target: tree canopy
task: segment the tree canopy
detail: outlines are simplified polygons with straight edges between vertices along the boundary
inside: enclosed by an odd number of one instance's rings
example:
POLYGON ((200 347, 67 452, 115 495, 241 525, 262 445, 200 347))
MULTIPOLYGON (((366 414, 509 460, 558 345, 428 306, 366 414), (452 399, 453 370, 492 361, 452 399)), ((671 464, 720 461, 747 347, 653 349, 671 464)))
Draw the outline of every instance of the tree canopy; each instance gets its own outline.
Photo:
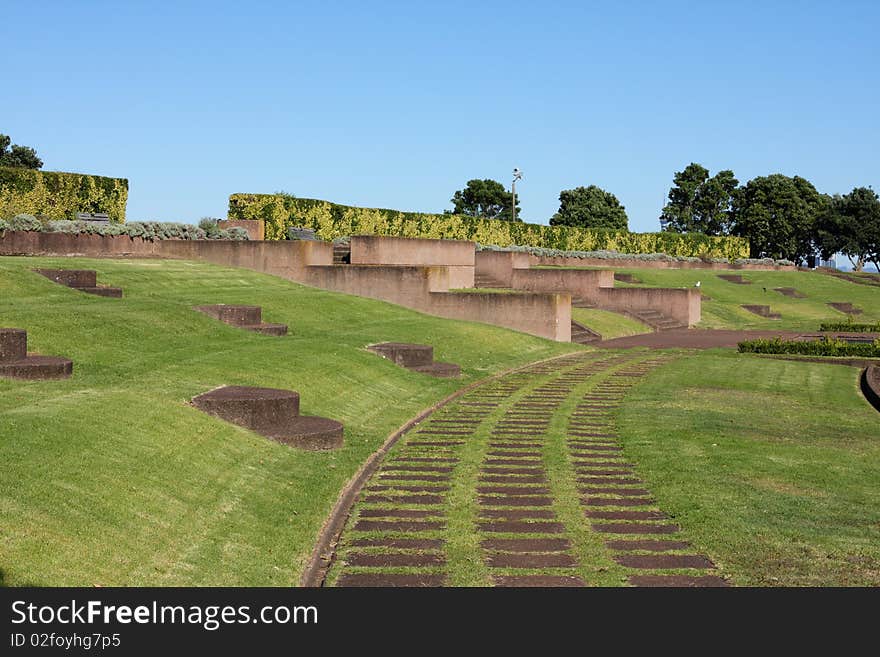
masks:
MULTIPOLYGON (((454 206, 452 213, 488 219, 495 219, 509 221, 513 220, 512 207, 512 194, 500 183, 491 179, 473 179, 468 181, 466 187, 462 190, 456 191, 451 201, 454 206)), ((517 196, 517 221, 522 221, 519 217, 519 200, 517 196)))
POLYGON ((628 230, 628 218, 624 208, 615 195, 594 185, 586 187, 581 186, 570 190, 562 190, 559 196, 560 206, 558 212, 551 217, 550 226, 567 226, 596 229, 628 230))
POLYGON ((709 235, 725 235, 729 230, 733 194, 739 183, 731 170, 720 171, 710 178, 708 169, 697 163, 691 163, 683 171, 674 173, 673 186, 669 191, 668 196, 669 201, 663 208, 660 219, 662 230, 677 232, 697 232, 709 235))
POLYGON ((880 197, 869 187, 860 187, 852 190, 849 194, 833 196, 818 220, 816 232, 816 244, 823 258, 827 259, 839 252, 847 256, 856 271, 862 270, 866 261, 873 262, 880 270, 880 245, 880 197))
POLYGON ((38 169, 42 168, 43 164, 42 160, 38 157, 34 149, 32 148, 15 144, 11 144, 11 137, 0 133, 0 166, 15 167, 34 169, 38 169))
POLYGON ((826 211, 829 198, 819 193, 809 181, 798 176, 790 177, 780 174, 773 174, 751 180, 743 187, 737 189, 733 196, 731 233, 747 238, 750 243, 751 257, 768 257, 798 261, 815 252, 814 241, 818 219, 826 211))

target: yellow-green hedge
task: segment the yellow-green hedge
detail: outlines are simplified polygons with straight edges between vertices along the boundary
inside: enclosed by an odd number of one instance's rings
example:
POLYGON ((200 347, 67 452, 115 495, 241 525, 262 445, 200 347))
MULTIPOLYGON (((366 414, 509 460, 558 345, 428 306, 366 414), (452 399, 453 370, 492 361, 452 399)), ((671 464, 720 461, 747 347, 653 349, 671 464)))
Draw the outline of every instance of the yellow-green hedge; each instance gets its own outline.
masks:
POLYGON ((128 192, 128 180, 76 173, 50 172, 20 168, 0 167, 0 218, 9 218, 21 213, 44 216, 50 219, 72 219, 75 212, 105 212, 113 222, 124 222, 128 192))
POLYGON ((457 215, 418 213, 346 206, 320 200, 297 198, 282 194, 232 194, 229 199, 229 220, 264 220, 266 240, 285 239, 289 227, 298 226, 314 229, 320 238, 326 240, 353 235, 375 235, 473 240, 482 244, 505 247, 513 245, 532 246, 570 251, 614 250, 623 253, 664 253, 675 256, 707 256, 726 259, 747 258, 750 252, 747 239, 735 237, 711 237, 699 234, 683 234, 667 232, 647 233, 596 230, 479 219, 457 215))

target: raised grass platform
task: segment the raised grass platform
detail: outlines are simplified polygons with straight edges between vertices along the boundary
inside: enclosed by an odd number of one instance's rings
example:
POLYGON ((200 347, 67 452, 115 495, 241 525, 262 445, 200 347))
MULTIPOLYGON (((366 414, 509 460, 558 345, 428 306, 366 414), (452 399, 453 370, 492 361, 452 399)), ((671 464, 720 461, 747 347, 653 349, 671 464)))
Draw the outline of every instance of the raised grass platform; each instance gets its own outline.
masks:
POLYGON ((288 325, 262 322, 262 311, 260 306, 248 305, 238 305, 216 304, 193 307, 197 311, 202 312, 224 323, 251 331, 276 336, 282 336, 288 333, 288 325))
POLYGON ((433 361, 433 346, 407 343, 387 342, 367 346, 369 350, 381 356, 394 362, 401 367, 440 378, 455 378, 460 376, 460 366, 451 363, 437 362, 433 361))
POLYGON ((71 375, 73 365, 71 360, 53 356, 45 356, 27 353, 27 334, 25 330, 14 328, 0 328, 0 376, 9 378, 33 380, 45 380, 67 378, 71 375))
POLYGON ((97 286, 97 276, 94 270, 36 269, 35 271, 40 274, 59 284, 87 293, 95 295, 113 298, 121 298, 123 294, 122 288, 103 286, 97 286))
POLYGON ((235 386, 224 386, 192 398, 192 402, 195 407, 209 414, 250 430, 277 441, 294 447, 311 450, 327 450, 341 447, 343 443, 343 425, 338 421, 321 417, 299 415, 299 394, 294 391, 270 388, 235 386))

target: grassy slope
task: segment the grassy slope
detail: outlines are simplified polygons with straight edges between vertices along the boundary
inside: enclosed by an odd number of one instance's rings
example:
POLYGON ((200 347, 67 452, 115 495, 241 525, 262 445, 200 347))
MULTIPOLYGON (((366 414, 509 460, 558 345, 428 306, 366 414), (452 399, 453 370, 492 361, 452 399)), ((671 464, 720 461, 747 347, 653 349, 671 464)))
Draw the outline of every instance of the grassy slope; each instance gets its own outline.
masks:
POLYGON ((484 325, 436 319, 381 302, 319 291, 248 271, 177 261, 0 258, 0 325, 28 329, 30 351, 68 356, 76 362, 72 379, 58 382, 17 382, 0 379, 0 583, 15 585, 287 585, 295 583, 319 529, 343 484, 389 433, 421 409, 461 386, 505 368, 557 354, 575 348, 484 325), (223 384, 272 386, 300 390, 303 413, 335 417, 346 424, 346 447, 328 454, 296 451, 200 413, 186 403, 193 395, 223 384), (436 359, 462 364, 461 381, 439 380, 404 370, 363 350, 365 344, 389 340, 434 344, 436 359), (193 304, 245 303, 262 305, 265 321, 288 323, 291 335, 281 339, 230 328, 190 309, 193 304), (104 299, 61 287, 29 270, 37 267, 96 268, 100 283, 124 287, 124 300, 104 299))
POLYGON ((585 309, 572 307, 572 319, 596 331, 605 339, 611 339, 652 332, 651 328, 643 323, 621 314, 595 309, 585 309))
POLYGON ((709 552, 739 585, 880 585, 880 417, 858 391, 857 368, 771 360, 716 351, 685 357, 659 369, 631 393, 619 419, 628 455, 634 458, 662 507, 680 521, 694 545, 709 552))
MULTIPOLYGON (((847 316, 827 306, 827 302, 850 302, 864 311, 855 321, 880 321, 880 289, 839 280, 827 275, 813 272, 744 271, 728 272, 742 275, 744 279, 752 281, 751 285, 734 284, 717 277, 725 271, 630 269, 625 271, 632 274, 642 281, 637 286, 690 287, 700 280, 702 292, 712 299, 702 303, 702 328, 772 328, 815 331, 822 321, 845 321, 847 316), (780 320, 764 319, 741 308, 740 304, 756 304, 769 305, 772 311, 783 314, 780 320), (786 297, 773 289, 790 286, 808 296, 802 299, 786 297)), ((627 286, 618 282, 616 286, 627 286)))

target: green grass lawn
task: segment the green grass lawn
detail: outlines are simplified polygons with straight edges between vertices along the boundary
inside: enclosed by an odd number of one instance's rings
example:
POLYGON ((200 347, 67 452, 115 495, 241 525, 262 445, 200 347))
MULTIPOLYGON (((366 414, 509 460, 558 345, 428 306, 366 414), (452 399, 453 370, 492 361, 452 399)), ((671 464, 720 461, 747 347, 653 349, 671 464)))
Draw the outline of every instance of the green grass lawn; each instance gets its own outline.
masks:
MULTIPOLYGON (((855 321, 880 321, 880 288, 852 283, 822 273, 797 271, 733 271, 640 269, 639 268, 614 270, 631 274, 640 280, 636 287, 692 287, 700 280, 702 293, 711 299, 702 303, 702 320, 697 327, 715 329, 774 329, 815 331, 823 321, 845 321, 848 316, 829 307, 827 302, 850 302, 864 311, 855 321), (782 318, 778 320, 766 319, 740 308, 744 304, 770 305, 771 311, 781 313, 782 318), (738 274, 750 281, 750 285, 735 284, 719 278, 719 274, 738 274), (803 298, 786 297, 773 288, 792 287, 807 296, 803 298)), ((615 282, 615 287, 630 287, 627 283, 615 282)))
POLYGON ((490 326, 438 319, 381 302, 317 290, 249 271, 184 261, 0 258, 0 326, 27 329, 30 351, 72 358, 75 373, 70 380, 44 382, 0 381, 0 583, 8 585, 295 585, 319 530, 345 482, 393 430, 422 409, 460 387, 506 368, 580 348, 490 326), (345 448, 327 454, 297 451, 203 414, 188 405, 190 397, 225 383, 298 389, 303 413, 328 416, 345 422, 345 448), (461 364, 461 380, 442 380, 407 371, 364 350, 364 346, 381 340, 433 344, 436 359, 461 364), (264 321, 289 324, 290 335, 279 339, 232 328, 190 309, 194 304, 239 303, 262 305, 264 321), (34 267, 96 268, 100 284, 124 287, 125 299, 104 299, 62 287, 31 271, 34 267))
POLYGON ((578 308, 572 307, 572 319, 597 332, 605 339, 610 339, 652 332, 653 328, 643 323, 621 314, 603 310, 578 308))
POLYGON ((619 415, 623 443, 664 510, 671 513, 694 545, 708 552, 737 585, 880 585, 880 416, 858 391, 858 368, 765 359, 717 350, 682 358, 657 370, 632 391, 619 415))

